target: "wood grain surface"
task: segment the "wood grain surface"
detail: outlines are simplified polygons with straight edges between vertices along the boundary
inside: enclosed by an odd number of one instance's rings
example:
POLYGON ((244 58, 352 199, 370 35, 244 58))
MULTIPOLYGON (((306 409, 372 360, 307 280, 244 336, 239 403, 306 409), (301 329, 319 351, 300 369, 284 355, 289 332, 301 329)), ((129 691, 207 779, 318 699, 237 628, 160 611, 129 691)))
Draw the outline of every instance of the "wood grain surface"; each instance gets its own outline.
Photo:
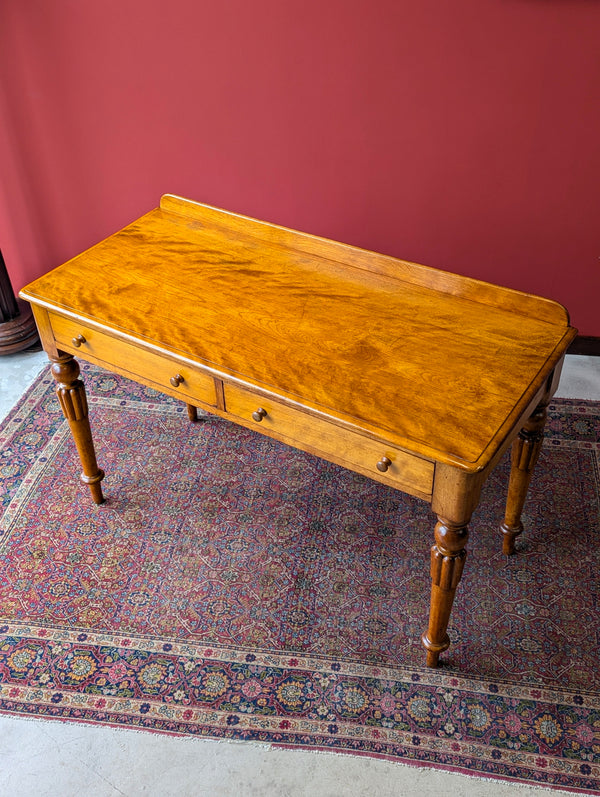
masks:
POLYGON ((356 249, 166 195, 158 208, 24 289, 22 297, 117 335, 186 359, 224 378, 269 391, 354 426, 417 454, 470 470, 480 470, 491 460, 515 422, 538 392, 574 335, 564 308, 554 302, 356 249))

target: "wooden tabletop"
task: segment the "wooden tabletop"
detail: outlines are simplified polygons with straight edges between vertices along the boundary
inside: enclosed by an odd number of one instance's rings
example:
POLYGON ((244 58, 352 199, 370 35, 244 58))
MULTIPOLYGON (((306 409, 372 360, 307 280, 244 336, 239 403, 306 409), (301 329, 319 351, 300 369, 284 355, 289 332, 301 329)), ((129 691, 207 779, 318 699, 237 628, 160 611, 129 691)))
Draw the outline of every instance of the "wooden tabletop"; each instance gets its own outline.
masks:
POLYGON ((510 428, 541 387, 575 334, 564 308, 548 300, 368 252, 166 195, 157 209, 25 288, 21 295, 28 300, 163 351, 180 354, 213 372, 264 389, 384 438, 412 452, 471 471, 480 470, 490 461, 510 428))

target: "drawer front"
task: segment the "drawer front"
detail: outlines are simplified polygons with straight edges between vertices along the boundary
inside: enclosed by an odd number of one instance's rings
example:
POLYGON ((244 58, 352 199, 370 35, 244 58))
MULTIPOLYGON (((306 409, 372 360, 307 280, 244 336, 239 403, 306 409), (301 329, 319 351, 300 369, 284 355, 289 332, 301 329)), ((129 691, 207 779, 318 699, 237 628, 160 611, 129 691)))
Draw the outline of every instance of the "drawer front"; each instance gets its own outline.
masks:
POLYGON ((349 430, 344 429, 321 418, 313 416, 270 398, 266 398, 235 385, 224 384, 225 406, 228 415, 236 416, 261 431, 296 446, 407 492, 422 496, 431 496, 435 463, 420 458, 349 430), (377 467, 384 457, 390 463, 384 473, 377 467))
POLYGON ((50 312, 49 316, 54 336, 59 348, 86 359, 105 364, 108 368, 141 381, 190 403, 196 401, 212 406, 217 405, 215 382, 212 376, 206 374, 187 365, 178 363, 168 357, 157 354, 88 327, 82 322, 74 321, 50 312), (184 379, 176 387, 169 380, 178 376, 184 379), (78 335, 84 336, 78 347, 74 342, 78 335))

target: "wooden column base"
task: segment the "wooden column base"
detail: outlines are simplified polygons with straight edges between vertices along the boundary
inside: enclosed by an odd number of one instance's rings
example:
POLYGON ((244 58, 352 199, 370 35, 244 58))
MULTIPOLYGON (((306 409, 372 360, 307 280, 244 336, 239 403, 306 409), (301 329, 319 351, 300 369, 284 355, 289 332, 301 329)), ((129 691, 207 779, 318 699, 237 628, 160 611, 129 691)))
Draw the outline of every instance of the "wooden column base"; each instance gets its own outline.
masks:
POLYGON ((37 346, 41 349, 41 346, 37 329, 29 303, 19 300, 17 301, 20 312, 19 315, 8 321, 0 322, 0 355, 6 355, 16 353, 37 346))

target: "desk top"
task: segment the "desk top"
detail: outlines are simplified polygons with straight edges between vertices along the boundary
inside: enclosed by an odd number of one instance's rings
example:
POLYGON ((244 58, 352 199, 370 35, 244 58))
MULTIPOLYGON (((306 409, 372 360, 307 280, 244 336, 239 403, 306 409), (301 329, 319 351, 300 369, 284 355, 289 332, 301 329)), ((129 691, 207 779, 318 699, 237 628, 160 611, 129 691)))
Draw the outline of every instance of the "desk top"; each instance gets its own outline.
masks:
POLYGON ((27 286, 20 295, 27 300, 148 347, 184 357, 217 375, 263 389, 383 438, 414 453, 474 472, 489 463, 516 421, 542 387, 576 333, 564 308, 552 301, 388 257, 243 217, 166 194, 158 207, 114 235, 27 286))

